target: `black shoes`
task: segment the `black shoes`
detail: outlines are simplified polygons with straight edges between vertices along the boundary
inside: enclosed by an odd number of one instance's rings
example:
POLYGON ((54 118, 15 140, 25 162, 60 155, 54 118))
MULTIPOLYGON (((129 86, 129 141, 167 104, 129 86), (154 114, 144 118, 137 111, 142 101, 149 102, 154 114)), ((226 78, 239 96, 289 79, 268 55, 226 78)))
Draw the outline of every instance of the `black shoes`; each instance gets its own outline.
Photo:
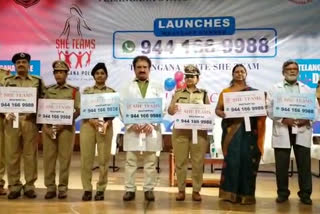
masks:
POLYGON ((84 201, 88 201, 92 200, 92 192, 90 191, 86 191, 83 193, 82 200, 84 201))
POLYGON ((312 200, 309 198, 300 198, 300 201, 304 204, 308 205, 312 205, 312 200))
POLYGON ((56 197, 56 191, 48 191, 45 196, 44 198, 47 199, 51 199, 56 197))
POLYGON ((16 199, 21 196, 21 195, 20 191, 11 191, 8 196, 8 199, 11 200, 16 199))
POLYGON ((37 196, 34 190, 29 190, 24 192, 24 196, 25 196, 32 199, 37 197, 37 196))
MULTIPOLYGON (((312 201, 309 197, 307 198, 300 198, 301 203, 308 205, 312 205, 312 201)), ((282 203, 287 201, 289 199, 286 197, 282 197, 278 196, 276 200, 277 203, 282 203)))
POLYGON ((105 200, 104 199, 104 191, 97 191, 95 197, 95 201, 105 200))
POLYGON ((59 191, 58 195, 58 199, 63 199, 67 198, 67 192, 65 191, 59 191))
POLYGON ((154 201, 155 199, 155 195, 154 197, 153 191, 146 191, 145 193, 144 191, 145 200, 150 201, 154 201))
MULTIPOLYGON (((8 196, 8 199, 11 200, 16 199, 21 196, 21 190, 19 191, 11 191, 8 196)), ((29 190, 24 192, 24 196, 26 196, 28 198, 33 199, 37 197, 37 196, 34 190, 29 190)))
POLYGON ((6 190, 5 190, 3 185, 0 185, 0 195, 6 195, 7 194, 6 190))
MULTIPOLYGON (((126 201, 130 201, 135 199, 135 192, 126 192, 123 197, 123 200, 126 201)), ((155 197, 153 191, 146 191, 145 193, 144 191, 145 200, 150 201, 154 201, 155 199, 155 197)))
POLYGON ((277 204, 278 203, 282 203, 287 201, 288 199, 288 197, 284 197, 278 196, 276 199, 277 204))
POLYGON ((123 197, 123 200, 126 201, 130 201, 135 199, 135 192, 126 192, 123 197))

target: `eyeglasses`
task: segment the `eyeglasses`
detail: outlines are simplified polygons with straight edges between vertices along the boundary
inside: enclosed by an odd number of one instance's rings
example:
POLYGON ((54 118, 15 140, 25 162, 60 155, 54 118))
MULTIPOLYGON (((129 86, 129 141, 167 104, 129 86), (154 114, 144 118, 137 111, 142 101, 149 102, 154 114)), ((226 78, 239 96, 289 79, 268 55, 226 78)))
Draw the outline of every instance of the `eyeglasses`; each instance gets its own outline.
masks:
POLYGON ((288 71, 298 71, 298 68, 286 68, 283 70, 288 71))

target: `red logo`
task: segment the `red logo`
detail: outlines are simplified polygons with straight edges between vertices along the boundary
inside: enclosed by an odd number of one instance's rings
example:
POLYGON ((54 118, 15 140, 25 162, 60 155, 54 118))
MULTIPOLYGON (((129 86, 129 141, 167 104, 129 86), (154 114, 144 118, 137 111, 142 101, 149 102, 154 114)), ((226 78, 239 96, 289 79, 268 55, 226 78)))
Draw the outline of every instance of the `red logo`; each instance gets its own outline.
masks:
POLYGON ((17 4, 21 5, 26 8, 30 7, 38 3, 40 0, 14 0, 17 4))
POLYGON ((89 38, 85 36, 86 32, 92 31, 88 24, 82 11, 77 5, 72 5, 69 11, 69 15, 66 19, 64 27, 58 39, 56 39, 56 48, 59 59, 65 61, 69 65, 70 69, 70 77, 73 76, 77 79, 82 76, 80 79, 87 78, 91 78, 91 74, 89 70, 88 70, 90 66, 92 57, 96 47, 96 42, 95 38, 89 38))

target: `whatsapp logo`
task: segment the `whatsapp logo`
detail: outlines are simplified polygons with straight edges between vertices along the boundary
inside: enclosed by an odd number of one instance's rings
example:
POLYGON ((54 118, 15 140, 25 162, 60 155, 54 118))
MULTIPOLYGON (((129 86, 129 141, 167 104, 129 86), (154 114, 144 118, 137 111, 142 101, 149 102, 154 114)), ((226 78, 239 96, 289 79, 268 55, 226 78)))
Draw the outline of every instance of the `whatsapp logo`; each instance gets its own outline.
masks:
POLYGON ((122 51, 125 53, 132 53, 135 49, 135 43, 132 41, 128 40, 124 42, 123 41, 122 47, 122 51))

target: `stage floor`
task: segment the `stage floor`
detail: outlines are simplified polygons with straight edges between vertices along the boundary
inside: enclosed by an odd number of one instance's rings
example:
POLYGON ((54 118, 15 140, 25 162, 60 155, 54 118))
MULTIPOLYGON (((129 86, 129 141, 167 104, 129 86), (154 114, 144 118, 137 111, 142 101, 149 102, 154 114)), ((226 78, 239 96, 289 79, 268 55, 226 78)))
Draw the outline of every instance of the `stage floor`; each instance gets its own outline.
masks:
MULTIPOLYGON (((141 186, 143 182, 143 169, 138 169, 137 179, 138 189, 135 201, 125 202, 121 199, 124 193, 123 180, 124 153, 120 153, 117 157, 116 165, 120 167, 120 170, 116 172, 109 171, 109 182, 105 196, 105 200, 97 202, 83 202, 81 199, 82 193, 82 188, 80 176, 80 168, 79 153, 74 153, 70 175, 68 198, 64 200, 60 200, 56 198, 51 200, 45 200, 44 196, 46 192, 43 182, 43 166, 41 154, 39 156, 39 172, 38 179, 36 183, 38 197, 35 199, 30 199, 23 197, 13 201, 9 201, 6 196, 0 196, 0 214, 15 213, 44 213, 48 214, 53 213, 108 213, 112 214, 133 213, 167 213, 180 214, 192 213, 196 214, 205 213, 263 213, 320 213, 320 178, 313 177, 313 192, 312 196, 313 202, 312 206, 301 204, 297 195, 298 188, 297 179, 297 174, 294 174, 290 181, 291 196, 289 201, 282 204, 275 203, 276 193, 276 186, 275 175, 272 173, 258 173, 256 195, 257 203, 254 205, 244 205, 234 204, 219 200, 218 195, 218 188, 210 187, 204 187, 201 192, 202 196, 202 202, 193 202, 191 199, 191 188, 187 188, 187 196, 185 201, 181 202, 175 201, 175 194, 178 188, 169 186, 169 170, 168 153, 161 153, 160 166, 161 170, 158 175, 157 186, 155 190, 156 202, 145 202, 143 192, 141 186)), ((205 178, 214 177, 219 177, 221 171, 217 170, 212 174, 210 171, 210 166, 206 166, 205 173, 205 178)), ((261 169, 268 170, 273 170, 273 164, 261 167, 261 169)), ((98 174, 95 169, 93 178, 93 182, 96 182, 98 174)), ((314 164, 319 164, 315 161, 314 164)))

